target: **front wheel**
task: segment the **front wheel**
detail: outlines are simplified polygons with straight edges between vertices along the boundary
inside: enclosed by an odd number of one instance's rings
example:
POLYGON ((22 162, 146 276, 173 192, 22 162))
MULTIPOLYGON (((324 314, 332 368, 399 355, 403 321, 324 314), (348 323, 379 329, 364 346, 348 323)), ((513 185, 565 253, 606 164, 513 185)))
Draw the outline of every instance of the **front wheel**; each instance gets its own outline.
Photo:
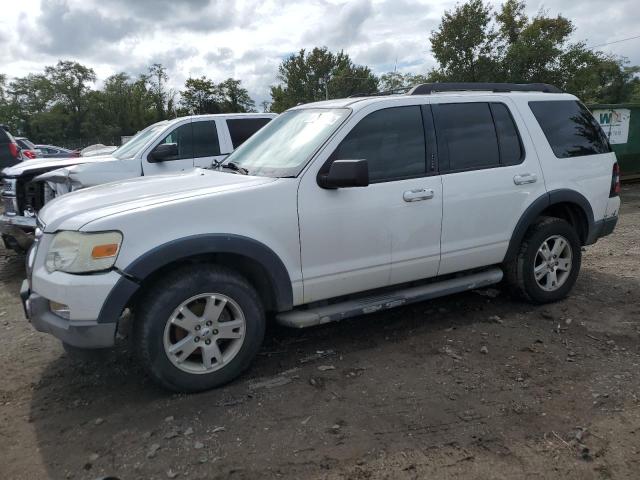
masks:
POLYGON ((239 376, 248 366, 257 353, 263 340, 265 328, 265 315, 257 292, 244 278, 230 270, 215 266, 193 266, 180 269, 152 286, 138 305, 139 316, 134 321, 135 344, 145 366, 151 377, 162 386, 175 391, 192 392, 207 390, 224 384, 239 376))
POLYGON ((574 228, 565 220, 553 217, 543 217, 530 227, 521 245, 516 258, 505 266, 505 274, 507 282, 515 293, 519 296, 534 303, 548 303, 557 301, 566 297, 575 284, 581 265, 581 246, 579 238, 574 228))

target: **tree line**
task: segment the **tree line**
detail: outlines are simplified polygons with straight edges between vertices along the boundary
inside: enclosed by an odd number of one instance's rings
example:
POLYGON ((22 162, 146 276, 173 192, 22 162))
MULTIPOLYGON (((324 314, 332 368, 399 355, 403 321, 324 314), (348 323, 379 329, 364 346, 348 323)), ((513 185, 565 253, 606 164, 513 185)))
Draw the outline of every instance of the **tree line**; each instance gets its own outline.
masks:
MULTIPOLYGON (((263 110, 278 113, 298 104, 359 94, 401 90, 423 82, 543 82, 553 84, 589 103, 640 102, 640 67, 627 65, 626 60, 590 48, 582 41, 570 41, 575 28, 570 20, 560 15, 552 18, 542 10, 531 18, 525 15, 525 1, 509 0, 496 9, 482 0, 469 0, 444 13, 439 25, 429 36, 431 51, 437 63, 433 69, 423 74, 405 74, 395 71, 377 76, 368 66, 355 64, 345 51, 331 52, 325 47, 301 50, 284 59, 278 68, 276 85, 270 86, 271 100, 260 105, 263 110)), ((133 134, 154 122, 183 115, 209 113, 248 112, 257 110, 255 103, 239 79, 229 78, 218 83, 205 76, 187 79, 182 90, 171 89, 166 68, 160 64, 152 64, 145 73, 134 77, 122 72, 108 77, 100 89, 92 88, 97 78, 94 70, 75 61, 61 60, 56 65, 45 67, 44 72, 10 80, 0 73, 0 122, 8 125, 14 133, 24 135, 38 142, 77 147, 96 142, 118 144, 120 136, 133 134)))

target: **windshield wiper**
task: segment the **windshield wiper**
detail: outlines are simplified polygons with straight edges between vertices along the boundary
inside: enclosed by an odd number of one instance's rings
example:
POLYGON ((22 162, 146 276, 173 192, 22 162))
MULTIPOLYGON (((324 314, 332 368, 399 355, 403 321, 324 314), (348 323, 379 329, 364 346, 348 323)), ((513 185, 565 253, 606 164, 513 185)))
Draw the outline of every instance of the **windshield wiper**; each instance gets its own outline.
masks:
POLYGON ((245 168, 240 166, 236 163, 232 161, 233 162, 228 162, 221 165, 220 168, 223 169, 227 169, 243 175, 248 175, 249 171, 245 168))

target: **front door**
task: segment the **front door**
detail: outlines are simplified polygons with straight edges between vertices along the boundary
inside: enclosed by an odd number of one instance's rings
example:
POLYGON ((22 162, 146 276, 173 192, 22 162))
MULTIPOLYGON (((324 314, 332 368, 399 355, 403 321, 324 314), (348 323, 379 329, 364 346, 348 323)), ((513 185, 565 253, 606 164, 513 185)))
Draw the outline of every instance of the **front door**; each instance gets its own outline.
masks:
POLYGON ((325 154, 302 177, 298 195, 302 267, 305 303, 436 275, 439 263, 442 204, 442 189, 440 178, 431 174, 427 167, 427 145, 423 120, 423 110, 420 106, 410 105, 361 112, 356 124, 342 139, 336 139, 325 154), (361 188, 322 189, 317 182, 317 173, 327 170, 331 162, 339 159, 367 159, 369 166, 370 186, 361 188))
POLYGON ((189 119, 174 128, 152 147, 151 152, 157 145, 164 144, 176 144, 178 149, 178 154, 171 158, 161 161, 154 161, 150 153, 143 160, 143 171, 145 175, 167 174, 190 170, 193 168, 193 136, 191 119, 189 119))

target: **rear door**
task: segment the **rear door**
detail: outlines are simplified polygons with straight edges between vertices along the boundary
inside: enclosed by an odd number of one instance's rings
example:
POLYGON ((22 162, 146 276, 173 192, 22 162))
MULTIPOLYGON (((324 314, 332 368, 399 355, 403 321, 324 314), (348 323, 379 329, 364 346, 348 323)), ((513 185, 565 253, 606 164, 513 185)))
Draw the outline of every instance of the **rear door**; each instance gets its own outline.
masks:
POLYGON ((223 137, 220 133, 224 128, 223 121, 211 119, 207 120, 194 119, 192 123, 193 133, 193 163, 195 167, 208 168, 214 167, 219 163, 223 161, 230 152, 224 142, 223 137))
POLYGON ((437 138, 439 163, 442 176, 443 195, 442 248, 439 275, 499 263, 503 260, 514 228, 521 215, 531 203, 546 192, 539 161, 521 118, 509 99, 493 96, 485 101, 461 102, 434 98, 433 111, 437 138))

